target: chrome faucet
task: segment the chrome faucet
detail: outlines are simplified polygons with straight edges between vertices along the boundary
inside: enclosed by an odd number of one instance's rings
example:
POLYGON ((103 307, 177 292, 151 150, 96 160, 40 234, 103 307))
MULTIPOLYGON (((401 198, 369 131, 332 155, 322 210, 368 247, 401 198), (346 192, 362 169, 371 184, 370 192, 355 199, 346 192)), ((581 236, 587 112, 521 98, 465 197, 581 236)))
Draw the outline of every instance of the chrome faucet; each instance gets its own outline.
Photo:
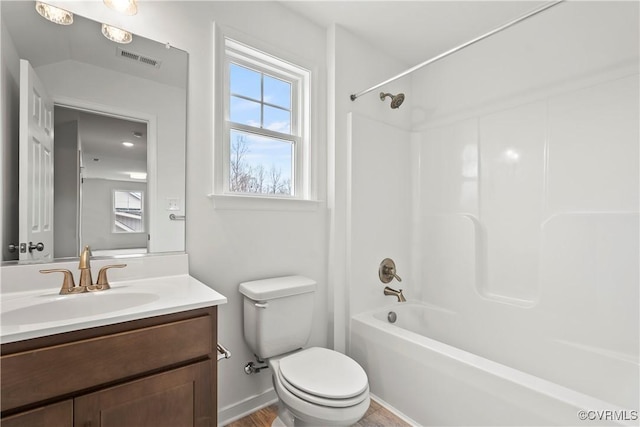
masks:
POLYGON ((384 295, 389 296, 396 296, 399 303, 400 302, 406 302, 406 300, 402 292, 402 289, 398 290, 396 290, 388 286, 387 285, 384 289, 384 295))
POLYGON ((73 275, 68 269, 58 269, 40 270, 40 273, 47 273, 60 272, 64 274, 63 282, 59 294, 64 295, 88 292, 92 292, 110 289, 110 285, 107 276, 107 270, 111 268, 121 268, 126 267, 126 264, 122 264, 110 265, 103 267, 99 270, 97 283, 93 284, 90 266, 90 260, 91 252, 89 246, 85 246, 81 254, 79 264, 80 276, 79 283, 76 287, 74 280, 73 275))

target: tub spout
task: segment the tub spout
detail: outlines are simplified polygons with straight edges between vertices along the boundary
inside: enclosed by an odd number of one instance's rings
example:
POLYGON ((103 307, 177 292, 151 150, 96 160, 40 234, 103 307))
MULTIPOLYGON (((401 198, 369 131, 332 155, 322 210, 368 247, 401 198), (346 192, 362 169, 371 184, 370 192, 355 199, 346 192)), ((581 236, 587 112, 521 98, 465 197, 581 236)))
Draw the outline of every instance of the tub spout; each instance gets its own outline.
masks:
POLYGON ((406 302, 406 300, 404 296, 403 297, 402 289, 398 290, 396 290, 388 286, 384 288, 384 295, 391 296, 396 296, 398 300, 398 302, 406 302))

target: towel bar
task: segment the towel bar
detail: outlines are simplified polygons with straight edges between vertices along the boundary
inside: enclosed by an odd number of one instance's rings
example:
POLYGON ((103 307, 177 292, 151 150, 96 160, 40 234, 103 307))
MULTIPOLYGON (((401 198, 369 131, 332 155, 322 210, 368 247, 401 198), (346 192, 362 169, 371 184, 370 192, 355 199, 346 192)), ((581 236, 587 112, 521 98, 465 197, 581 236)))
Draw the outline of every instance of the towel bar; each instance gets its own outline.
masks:
POLYGON ((217 357, 217 361, 219 361, 223 359, 229 359, 231 356, 231 352, 219 343, 217 343, 217 350, 218 354, 217 357))

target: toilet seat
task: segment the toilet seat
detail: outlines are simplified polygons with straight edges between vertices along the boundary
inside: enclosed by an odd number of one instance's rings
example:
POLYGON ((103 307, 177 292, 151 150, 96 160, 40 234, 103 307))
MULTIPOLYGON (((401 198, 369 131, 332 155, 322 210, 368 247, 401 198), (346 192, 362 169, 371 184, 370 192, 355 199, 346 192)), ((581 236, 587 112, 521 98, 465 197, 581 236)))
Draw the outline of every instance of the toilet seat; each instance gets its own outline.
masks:
POLYGON ((349 426, 361 419, 369 407, 370 401, 368 384, 362 394, 353 398, 341 399, 332 399, 309 395, 303 396, 303 392, 290 384, 286 386, 287 382, 280 371, 280 361, 289 356, 279 358, 275 357, 268 360, 269 365, 272 370, 272 378, 276 393, 283 404, 295 417, 311 425, 326 426, 349 426), (350 406, 345 405, 349 403, 358 402, 350 406), (289 390, 292 388, 295 393, 289 390))
POLYGON ((291 354, 279 360, 278 369, 274 371, 283 387, 299 398, 311 403, 328 407, 341 408, 353 406, 365 400, 368 395, 368 377, 360 365, 352 359, 338 352, 323 348, 314 347, 291 354))

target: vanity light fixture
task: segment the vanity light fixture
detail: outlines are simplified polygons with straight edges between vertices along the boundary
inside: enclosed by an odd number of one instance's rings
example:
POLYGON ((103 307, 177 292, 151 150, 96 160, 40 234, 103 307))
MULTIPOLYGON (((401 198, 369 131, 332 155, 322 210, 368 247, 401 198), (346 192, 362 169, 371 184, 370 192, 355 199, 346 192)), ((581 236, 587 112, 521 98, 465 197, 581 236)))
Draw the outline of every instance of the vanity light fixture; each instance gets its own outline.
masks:
POLYGON ((133 143, 126 141, 121 143, 123 144, 122 145, 128 148, 133 147, 134 145, 133 143))
POLYGON ((102 23, 102 34, 108 39, 117 43, 126 44, 131 43, 132 39, 132 34, 129 32, 109 25, 102 23))
POLYGON ((57 24, 64 25, 71 25, 73 22, 73 13, 67 11, 47 4, 36 0, 36 10, 41 16, 50 21, 57 24))
POLYGON ((136 0, 103 0, 104 4, 111 9, 126 15, 135 15, 137 12, 137 7, 136 0))

